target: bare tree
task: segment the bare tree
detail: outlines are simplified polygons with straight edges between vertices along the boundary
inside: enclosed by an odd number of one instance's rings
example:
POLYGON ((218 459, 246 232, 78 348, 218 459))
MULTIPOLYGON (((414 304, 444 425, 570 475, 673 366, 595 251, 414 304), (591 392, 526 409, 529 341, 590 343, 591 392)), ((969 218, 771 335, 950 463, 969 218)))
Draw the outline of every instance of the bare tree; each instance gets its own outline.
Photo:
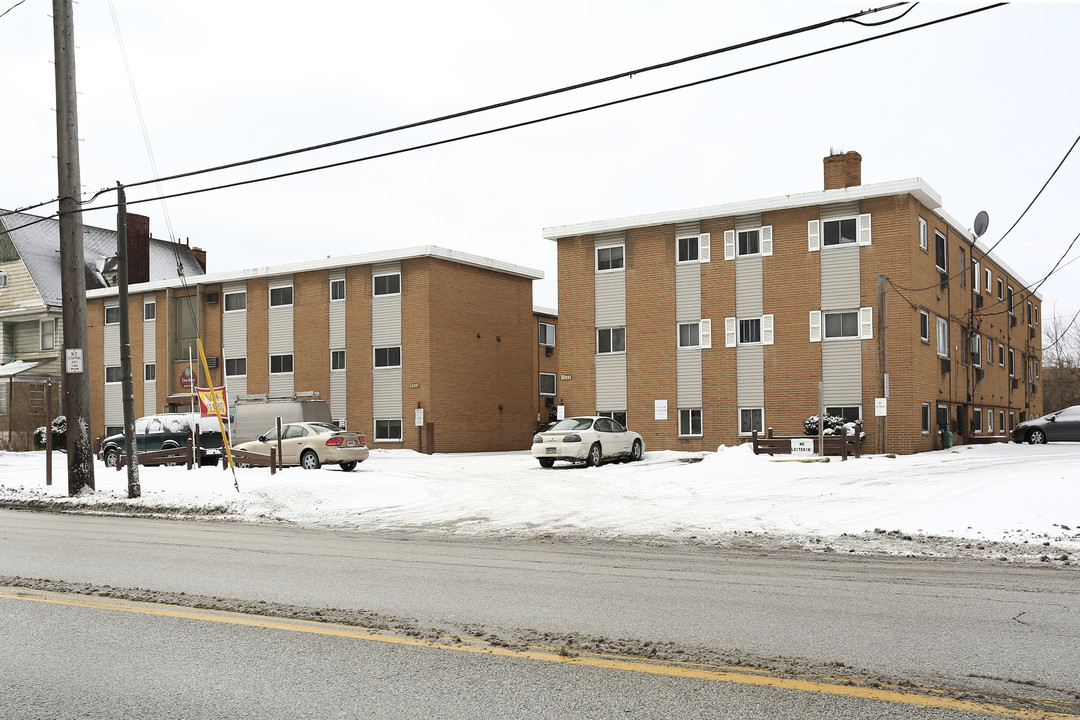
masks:
POLYGON ((1049 315, 1044 314, 1043 379, 1044 401, 1044 412, 1051 412, 1068 406, 1080 404, 1080 327, 1077 323, 1080 313, 1070 316, 1059 315, 1055 302, 1049 315))

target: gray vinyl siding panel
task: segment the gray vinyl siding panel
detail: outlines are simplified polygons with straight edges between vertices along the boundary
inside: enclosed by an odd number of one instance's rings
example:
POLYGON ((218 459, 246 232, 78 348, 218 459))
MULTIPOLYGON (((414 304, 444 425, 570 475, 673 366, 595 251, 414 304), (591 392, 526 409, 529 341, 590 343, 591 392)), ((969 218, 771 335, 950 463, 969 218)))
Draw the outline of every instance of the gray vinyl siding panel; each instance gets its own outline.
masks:
POLYGON ((401 313, 401 296, 377 296, 372 299, 372 342, 375 347, 393 346, 401 344, 401 330, 402 326, 401 313))
POLYGON ((735 263, 736 293, 736 316, 744 319, 758 317, 764 314, 763 305, 763 259, 759 256, 745 256, 736 258, 735 263))
POLYGON ((390 419, 402 418, 402 368, 380 368, 373 371, 373 410, 375 418, 390 419))
POLYGON ((596 411, 621 411, 627 408, 626 354, 602 354, 595 357, 596 382, 596 411))
POLYGON ((682 323, 696 322, 701 319, 701 264, 695 262, 677 265, 675 269, 676 295, 676 312, 677 322, 682 323))
POLYGON ((675 233, 676 237, 683 236, 696 235, 700 235, 700 221, 690 221, 676 224, 675 229, 675 233))
POLYGON ((120 353, 119 324, 104 326, 104 337, 103 358, 105 366, 114 366, 120 364, 120 353))
POLYGON ((602 247, 623 244, 625 243, 625 233, 621 231, 614 232, 602 233, 595 236, 594 241, 594 247, 602 247))
POLYGON ((758 345, 737 346, 737 403, 740 408, 745 407, 755 408, 764 406, 764 380, 763 347, 758 345))
MULTIPOLYGON (((143 393, 143 415, 154 414, 157 410, 156 380, 148 382, 145 379, 145 364, 157 364, 156 357, 156 320, 143 320, 143 341, 142 364, 137 366, 133 358, 133 376, 135 384, 142 383, 143 393)), ((165 372, 165 368, 158 366, 155 371, 159 373, 165 372)))
POLYGON ((702 351, 697 348, 678 349, 676 356, 677 370, 677 408, 701 408, 703 403, 702 376, 702 351))
POLYGON ((828 405, 862 405, 862 399, 862 342, 857 340, 822 341, 822 373, 824 402, 828 405))
POLYGON ((121 426, 124 422, 122 402, 122 383, 116 383, 114 384, 106 384, 104 390, 104 424, 107 426, 121 426))
POLYGON ((626 325, 625 302, 625 272, 607 272, 595 274, 595 311, 597 327, 622 327, 626 325))
MULTIPOLYGON (((269 374, 268 387, 268 391, 271 396, 284 395, 288 395, 294 393, 294 375, 291 373, 280 373, 276 374, 269 374)), ((294 365, 297 360, 294 356, 294 365)))
POLYGON ((825 220, 853 217, 859 215, 859 203, 857 200, 843 203, 837 203, 820 206, 820 219, 825 220))
POLYGON ((156 382, 151 382, 147 383, 144 379, 143 394, 143 416, 148 415, 155 414, 157 410, 156 382))
MULTIPOLYGON (((248 309, 240 311, 222 312, 222 341, 225 357, 230 358, 247 357, 247 319, 248 309)), ((223 284, 221 292, 223 298, 226 293, 246 292, 246 283, 239 283, 223 284)), ((224 307, 224 300, 221 305, 224 307)))
POLYGON ((821 248, 821 274, 822 310, 847 310, 860 308, 860 249, 857 244, 821 248))
POLYGON ((248 384, 246 375, 234 377, 226 378, 226 383, 228 394, 230 399, 248 394, 248 384))
POLYGON ((330 395, 329 404, 333 418, 344 418, 347 414, 347 373, 344 371, 330 371, 330 395))
POLYGON ((142 336, 143 346, 142 358, 144 363, 152 363, 156 362, 156 320, 144 320, 142 336))
MULTIPOLYGON (((343 349, 345 346, 346 328, 346 304, 347 300, 334 300, 329 302, 329 341, 331 349, 343 349)), ((337 273, 330 276, 330 280, 339 280, 344 279, 344 273, 337 273)))
MULTIPOLYGON (((293 305, 268 307, 268 349, 271 354, 291 353, 293 349, 293 324, 294 318, 293 305)), ((268 285, 271 291, 276 287, 292 285, 293 281, 291 276, 270 278, 268 285)), ((290 379, 290 388, 288 392, 292 392, 290 379)), ((294 288, 294 303, 295 301, 295 286, 294 288)))
POLYGON ((761 214, 751 214, 749 215, 743 215, 735 217, 735 228, 736 232, 746 230, 752 230, 760 228, 762 224, 761 219, 761 214))

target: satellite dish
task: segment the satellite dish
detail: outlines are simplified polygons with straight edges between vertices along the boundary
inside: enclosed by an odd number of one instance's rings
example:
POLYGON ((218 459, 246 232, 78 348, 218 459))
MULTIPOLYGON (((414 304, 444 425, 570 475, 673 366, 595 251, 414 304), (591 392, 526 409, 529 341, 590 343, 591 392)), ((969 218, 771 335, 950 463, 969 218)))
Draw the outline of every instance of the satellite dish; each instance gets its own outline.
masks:
POLYGON ((974 233, 977 238, 982 236, 988 228, 989 220, 988 213, 985 211, 980 211, 976 217, 974 225, 974 233))

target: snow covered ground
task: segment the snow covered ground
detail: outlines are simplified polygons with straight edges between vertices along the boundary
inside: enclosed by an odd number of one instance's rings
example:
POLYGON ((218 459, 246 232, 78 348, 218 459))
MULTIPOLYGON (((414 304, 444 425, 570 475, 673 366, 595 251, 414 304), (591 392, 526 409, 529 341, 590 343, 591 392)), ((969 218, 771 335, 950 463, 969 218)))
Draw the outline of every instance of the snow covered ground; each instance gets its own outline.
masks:
POLYGON ((0 453, 0 506, 279 523, 367 531, 430 532, 490 538, 554 539, 572 542, 624 542, 648 544, 695 544, 747 549, 804 549, 822 552, 879 553, 1073 565, 1080 561, 1080 444, 1023 445, 991 443, 896 458, 874 455, 842 462, 792 462, 755 456, 747 445, 719 448, 716 453, 647 452, 642 462, 593 468, 562 466, 543 470, 527 452, 423 455, 408 451, 372 450, 370 458, 349 474, 333 466, 316 471, 288 469, 272 477, 267 469, 240 469, 234 477, 220 468, 140 468, 142 498, 127 500, 127 474, 96 465, 96 492, 68 499, 65 455, 54 454, 53 485, 45 485, 44 453, 0 453))

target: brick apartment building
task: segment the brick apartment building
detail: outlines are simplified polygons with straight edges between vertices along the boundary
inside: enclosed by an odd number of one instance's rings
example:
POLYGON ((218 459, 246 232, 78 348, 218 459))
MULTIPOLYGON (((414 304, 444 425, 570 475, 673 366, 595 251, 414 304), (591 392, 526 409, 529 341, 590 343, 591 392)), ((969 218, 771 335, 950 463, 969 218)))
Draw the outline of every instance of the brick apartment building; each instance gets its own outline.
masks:
MULTIPOLYGON (((129 316, 136 415, 190 409, 189 349, 196 359, 193 381, 201 386, 226 384, 231 397, 246 395, 286 396, 317 391, 349 429, 366 433, 370 446, 443 452, 527 449, 537 422, 540 363, 547 355, 538 352, 537 319, 532 306, 532 284, 543 272, 432 246, 423 247, 201 276, 188 282, 170 281, 133 285, 129 292, 129 316), (202 379, 195 348, 196 326, 211 366, 211 379, 202 379), (417 408, 423 408, 423 428, 416 426, 417 408)), ((120 430, 122 422, 118 295, 115 288, 87 292, 94 437, 120 430)))
POLYGON ((652 449, 709 450, 746 441, 754 430, 801 436, 806 418, 817 413, 820 389, 828 414, 863 419, 867 450, 909 453, 941 447, 940 429, 947 427, 961 442, 1005 438, 1015 422, 1040 414, 1041 299, 943 209, 940 196, 920 179, 861 185, 861 155, 851 152, 824 158, 824 191, 545 229, 543 236, 557 243, 560 298, 559 392, 568 413, 603 413, 626 419, 652 449), (887 416, 875 418, 875 398, 887 397, 887 416))

